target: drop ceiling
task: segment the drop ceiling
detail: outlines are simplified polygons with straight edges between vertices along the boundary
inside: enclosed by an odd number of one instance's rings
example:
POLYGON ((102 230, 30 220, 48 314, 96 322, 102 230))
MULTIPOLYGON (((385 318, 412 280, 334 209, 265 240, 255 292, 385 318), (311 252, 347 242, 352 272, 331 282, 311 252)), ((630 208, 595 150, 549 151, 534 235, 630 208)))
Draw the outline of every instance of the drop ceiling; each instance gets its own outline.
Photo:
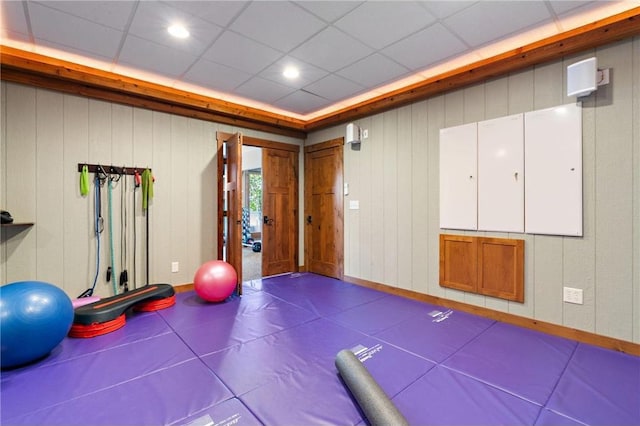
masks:
POLYGON ((640 2, 547 1, 2 1, 2 44, 140 79, 305 120, 354 104, 426 78, 451 66, 475 62, 532 41, 557 34, 602 17, 638 6, 640 2), (187 39, 175 39, 167 33, 167 26, 176 22, 184 25, 191 34, 187 39), (284 67, 294 65, 300 72, 298 79, 288 80, 282 74, 284 67))

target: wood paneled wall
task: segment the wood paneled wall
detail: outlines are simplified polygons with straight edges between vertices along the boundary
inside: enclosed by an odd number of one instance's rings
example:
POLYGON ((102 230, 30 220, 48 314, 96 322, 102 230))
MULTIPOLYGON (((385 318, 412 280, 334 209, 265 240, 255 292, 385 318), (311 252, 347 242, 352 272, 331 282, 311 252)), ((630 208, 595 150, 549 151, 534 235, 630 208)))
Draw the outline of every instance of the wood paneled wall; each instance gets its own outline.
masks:
MULTIPOLYGON (((634 342, 640 341, 640 118, 640 37, 630 39, 544 64, 357 121, 361 128, 369 130, 369 138, 363 141, 359 152, 345 148, 345 182, 349 184, 349 195, 345 197, 345 275, 392 286, 634 342), (442 288, 438 285, 439 197, 439 129, 568 103, 576 99, 566 97, 566 65, 596 55, 600 68, 611 68, 612 82, 583 100, 584 238, 564 237, 512 233, 470 232, 466 234, 525 239, 525 300, 523 304, 442 288), (562 286, 583 288, 584 305, 573 305, 562 302, 562 286), (348 200, 359 200, 360 210, 348 210, 348 200)), ((307 145, 343 135, 345 126, 341 125, 309 134, 307 145)))
MULTIPOLYGON (((59 285, 73 298, 92 284, 95 271, 96 251, 93 233, 93 191, 86 197, 80 196, 77 164, 82 162, 145 167, 151 167, 156 179, 150 213, 150 281, 154 283, 191 284, 196 268, 205 261, 217 258, 217 206, 216 131, 234 132, 239 131, 251 136, 300 145, 303 140, 232 127, 215 123, 75 96, 13 83, 1 82, 2 112, 0 175, 0 207, 11 212, 16 221, 36 222, 33 227, 19 230, 3 228, 0 246, 0 283, 38 279, 59 285), (180 262, 180 272, 171 274, 172 261, 180 262)), ((136 255, 138 263, 136 280, 139 286, 144 283, 144 223, 138 190, 136 210, 137 246, 136 255)), ((95 293, 101 296, 111 295, 112 287, 104 280, 109 255, 106 220, 101 242, 101 271, 95 293)), ((120 192, 117 186, 113 194, 114 201, 116 260, 119 266, 120 192)), ((133 282, 132 246, 129 246, 129 277, 133 282)), ((107 216, 106 185, 103 191, 103 217, 107 216)))

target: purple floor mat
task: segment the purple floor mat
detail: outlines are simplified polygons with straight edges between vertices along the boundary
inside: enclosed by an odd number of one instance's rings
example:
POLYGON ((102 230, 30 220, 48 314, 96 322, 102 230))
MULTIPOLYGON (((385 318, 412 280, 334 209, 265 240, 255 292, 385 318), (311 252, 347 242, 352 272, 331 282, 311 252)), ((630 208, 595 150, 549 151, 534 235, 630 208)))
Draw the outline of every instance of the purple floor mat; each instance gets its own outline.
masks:
POLYGON ((169 325, 172 329, 176 330, 217 323, 224 318, 233 318, 254 313, 260 313, 265 310, 277 310, 282 301, 264 292, 255 292, 241 297, 233 296, 224 302, 218 303, 206 302, 191 291, 177 294, 176 303, 173 307, 157 312, 169 325))
POLYGON ((374 378, 413 424, 640 425, 640 357, 630 356, 428 304, 410 300, 313 274, 291 274, 252 281, 244 295, 216 304, 204 302, 192 292, 178 294, 176 306, 156 312, 133 314, 121 330, 91 339, 65 339, 48 357, 29 366, 0 373, 0 425, 154 425, 195 426, 233 424, 257 425, 368 424, 339 377, 333 361, 341 349, 355 349, 374 378))
POLYGON ((55 405, 88 394, 117 385, 138 377, 178 364, 196 357, 175 334, 171 333, 106 350, 41 368, 25 369, 7 374, 3 372, 1 381, 2 391, 0 396, 3 409, 2 414, 3 420, 10 419, 34 410, 55 405))
MULTIPOLYGON (((435 366, 435 364, 403 350, 374 338, 368 337, 359 341, 357 345, 349 348, 355 354, 388 397, 392 398, 435 366)), ((334 369, 332 361, 330 369, 334 369)))
POLYGON ((477 338, 469 343, 444 362, 445 366, 466 374, 499 388, 541 405, 545 404, 566 366, 576 346, 576 342, 504 323, 495 323, 477 338))
POLYGON ((429 312, 437 308, 436 306, 423 303, 396 296, 386 295, 371 302, 364 304, 334 315, 329 316, 328 318, 345 326, 362 332, 366 334, 373 335, 381 332, 418 316, 425 316, 429 312))
POLYGON ((441 308, 433 309, 429 307, 424 311, 428 313, 414 317, 409 321, 405 321, 374 336, 378 338, 433 361, 438 363, 443 361, 485 330, 495 322, 489 319, 459 311, 445 310, 441 308))
POLYGON ((583 424, 547 409, 543 409, 540 414, 535 424, 537 426, 582 426, 583 424))
POLYGON ((307 309, 320 316, 328 316, 383 297, 384 293, 343 282, 335 279, 312 274, 289 274, 271 278, 263 279, 259 285, 262 290, 303 308, 307 309))
POLYGON ((154 373, 125 382, 120 385, 80 397, 55 406, 30 413, 3 423, 14 425, 84 426, 154 425, 171 424, 200 412, 232 397, 231 393, 210 370, 205 367, 200 360, 195 359, 154 373))
POLYGON ((216 405, 208 408, 175 423, 172 425, 179 426, 262 426, 262 424, 250 411, 244 404, 236 398, 232 398, 216 405))
MULTIPOLYGON (((257 295, 254 299, 264 299, 262 303, 248 310, 246 306, 235 316, 228 316, 222 315, 214 321, 203 322, 189 328, 183 327, 176 331, 184 341, 197 355, 201 356, 278 332, 315 319, 316 315, 311 312, 268 295, 257 295)), ((219 306, 207 306, 200 309, 209 311, 209 315, 214 316, 219 306)))
POLYGON ((552 410, 587 424, 616 425, 640 425, 640 358, 584 344, 579 344, 572 359, 549 400, 547 407, 552 410))
POLYGON ((436 366, 420 379, 398 395, 393 400, 399 410, 407 419, 410 425, 522 425, 533 424, 538 415, 541 407, 478 381, 440 366, 436 366))
POLYGON ((29 368, 38 368, 86 355, 92 353, 101 351, 172 332, 171 328, 167 325, 165 321, 154 312, 147 313, 136 313, 128 318, 124 327, 108 334, 88 339, 82 338, 66 338, 44 359, 29 368))
POLYGON ((333 369, 333 359, 339 350, 367 337, 321 318, 294 328, 202 357, 203 361, 211 368, 236 395, 242 395, 254 389, 276 381, 281 377, 297 371, 307 371, 311 374, 315 374, 315 365, 327 365, 329 369, 333 369))
POLYGON ((267 386, 260 387, 239 397, 265 425, 342 425, 355 424, 362 419, 359 409, 352 400, 346 388, 339 378, 336 372, 331 373, 320 369, 311 374, 305 371, 296 371, 286 375, 279 376, 276 381, 267 386))

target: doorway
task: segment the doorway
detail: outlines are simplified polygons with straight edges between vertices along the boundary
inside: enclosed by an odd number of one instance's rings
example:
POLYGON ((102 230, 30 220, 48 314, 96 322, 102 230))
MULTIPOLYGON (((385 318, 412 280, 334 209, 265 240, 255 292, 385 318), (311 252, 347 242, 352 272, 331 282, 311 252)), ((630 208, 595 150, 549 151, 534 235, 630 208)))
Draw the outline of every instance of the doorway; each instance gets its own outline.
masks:
POLYGON ((242 258, 243 281, 248 281, 262 278, 262 237, 263 187, 262 164, 262 148, 243 145, 242 149, 243 191, 243 203, 242 258))
POLYGON ((299 146, 244 136, 240 133, 231 133, 217 132, 218 156, 218 258, 229 262, 238 272, 238 293, 242 295, 242 282, 248 279, 243 270, 243 251, 249 243, 249 236, 254 237, 250 249, 253 253, 260 253, 260 277, 298 271, 298 166, 299 146), (244 169, 245 155, 252 155, 250 150, 245 154, 243 147, 257 147, 261 161, 260 166, 248 164, 244 169), (256 199, 261 179, 261 204, 253 205, 253 230, 251 201, 256 199), (253 179, 254 192, 246 185, 250 185, 253 179), (256 247, 256 237, 260 238, 258 247, 256 247), (245 230, 244 222, 248 223, 245 230))

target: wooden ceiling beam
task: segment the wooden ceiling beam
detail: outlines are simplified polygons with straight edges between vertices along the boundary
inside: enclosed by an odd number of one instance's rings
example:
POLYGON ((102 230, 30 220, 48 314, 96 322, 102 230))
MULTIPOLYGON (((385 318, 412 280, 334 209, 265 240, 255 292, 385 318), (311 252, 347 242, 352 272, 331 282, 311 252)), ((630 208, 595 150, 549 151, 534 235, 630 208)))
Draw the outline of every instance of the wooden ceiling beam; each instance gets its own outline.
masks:
POLYGON ((305 129, 309 132, 379 113, 473 84, 528 67, 553 60, 640 34, 640 6, 624 12, 530 44, 478 62, 435 76, 414 84, 326 115, 307 121, 305 129))
POLYGON ((529 67, 627 38, 640 34, 640 6, 627 11, 477 62, 456 69, 326 115, 306 121, 188 92, 13 48, 0 46, 1 79, 7 80, 115 102, 273 133, 305 139, 307 133, 389 110, 529 67))
POLYGON ((9 80, 4 76, 10 74, 12 78, 16 78, 16 72, 29 74, 32 84, 44 84, 45 80, 52 80, 46 85, 53 89, 71 93, 74 88, 84 88, 85 95, 100 96, 109 96, 99 98, 106 100, 110 97, 119 97, 115 95, 106 95, 110 92, 125 96, 128 105, 135 105, 136 100, 140 100, 140 106, 160 103, 174 106, 178 109, 184 108, 197 110, 205 114, 209 113, 216 117, 224 117, 243 122, 245 127, 256 129, 255 123, 261 126, 259 130, 269 129, 274 133, 282 133, 283 129, 289 134, 304 135, 304 121, 284 115, 269 112, 153 83, 128 77, 105 71, 5 46, 0 46, 0 63, 2 67, 2 80, 9 80), (89 90, 92 88, 101 90, 89 90))

